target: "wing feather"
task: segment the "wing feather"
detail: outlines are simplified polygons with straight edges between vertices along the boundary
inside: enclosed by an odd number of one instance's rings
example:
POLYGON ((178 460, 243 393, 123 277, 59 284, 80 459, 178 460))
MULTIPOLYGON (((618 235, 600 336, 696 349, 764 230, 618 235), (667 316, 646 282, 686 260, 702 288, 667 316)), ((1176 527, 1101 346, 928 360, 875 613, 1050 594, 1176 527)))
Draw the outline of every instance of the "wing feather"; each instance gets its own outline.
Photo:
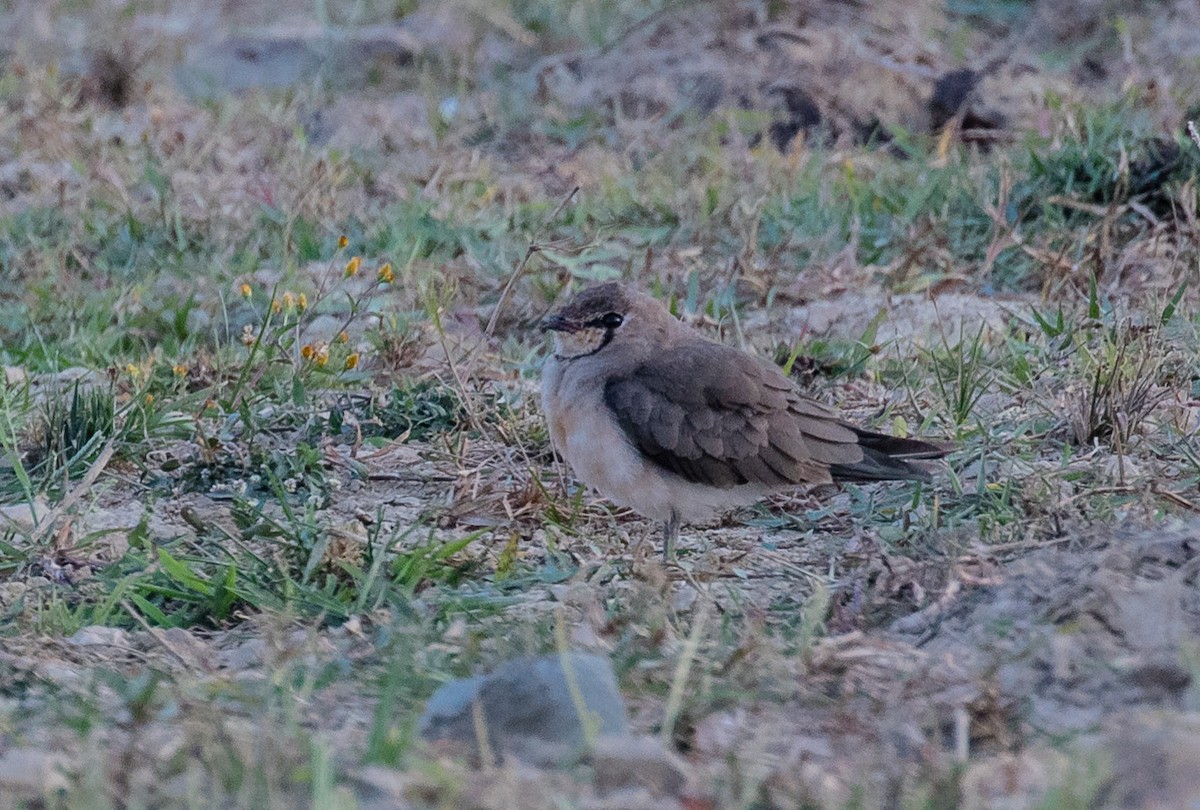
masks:
POLYGON ((857 428, 843 421, 832 408, 803 397, 783 374, 743 353, 716 343, 700 341, 665 349, 631 371, 606 381, 605 402, 630 440, 657 465, 689 481, 725 488, 746 484, 773 486, 846 480, 921 479, 928 474, 905 459, 939 457, 950 448, 916 440, 898 439, 857 428))

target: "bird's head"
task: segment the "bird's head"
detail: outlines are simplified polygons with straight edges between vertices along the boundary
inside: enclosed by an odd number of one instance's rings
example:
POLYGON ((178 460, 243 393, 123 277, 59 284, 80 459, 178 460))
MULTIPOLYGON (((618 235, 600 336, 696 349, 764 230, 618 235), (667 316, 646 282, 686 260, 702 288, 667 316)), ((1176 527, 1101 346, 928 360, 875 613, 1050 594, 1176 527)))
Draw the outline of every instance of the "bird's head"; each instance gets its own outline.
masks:
POLYGON ((616 282, 609 282, 584 289, 540 322, 540 331, 553 333, 555 355, 561 360, 572 360, 599 354, 614 346, 625 349, 642 345, 651 346, 656 336, 665 333, 674 320, 663 306, 654 299, 616 282))

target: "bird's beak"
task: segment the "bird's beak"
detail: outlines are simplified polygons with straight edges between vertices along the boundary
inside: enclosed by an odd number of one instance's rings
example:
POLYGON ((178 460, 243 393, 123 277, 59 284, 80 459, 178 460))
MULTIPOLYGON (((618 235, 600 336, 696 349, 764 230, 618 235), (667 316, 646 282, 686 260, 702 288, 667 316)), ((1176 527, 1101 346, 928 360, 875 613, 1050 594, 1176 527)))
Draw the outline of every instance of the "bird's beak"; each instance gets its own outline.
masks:
POLYGON ((542 333, 550 331, 566 332, 569 333, 578 331, 578 325, 557 313, 546 316, 539 324, 539 328, 542 333))

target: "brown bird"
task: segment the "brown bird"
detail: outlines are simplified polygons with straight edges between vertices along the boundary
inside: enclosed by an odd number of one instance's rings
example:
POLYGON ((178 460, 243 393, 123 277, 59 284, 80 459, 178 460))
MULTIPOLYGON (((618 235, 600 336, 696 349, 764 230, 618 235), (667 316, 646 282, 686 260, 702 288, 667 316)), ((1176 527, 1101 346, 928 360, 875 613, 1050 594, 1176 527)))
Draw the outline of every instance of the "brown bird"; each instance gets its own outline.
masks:
POLYGON ((610 500, 664 524, 664 558, 671 559, 680 523, 699 521, 735 506, 748 505, 779 488, 836 481, 928 480, 930 474, 911 460, 942 458, 950 448, 925 441, 897 438, 848 424, 830 407, 804 397, 778 369, 738 350, 710 340, 672 316, 656 299, 615 282, 587 288, 541 322, 541 330, 554 333, 554 351, 543 370, 542 401, 554 445, 578 477, 610 500))

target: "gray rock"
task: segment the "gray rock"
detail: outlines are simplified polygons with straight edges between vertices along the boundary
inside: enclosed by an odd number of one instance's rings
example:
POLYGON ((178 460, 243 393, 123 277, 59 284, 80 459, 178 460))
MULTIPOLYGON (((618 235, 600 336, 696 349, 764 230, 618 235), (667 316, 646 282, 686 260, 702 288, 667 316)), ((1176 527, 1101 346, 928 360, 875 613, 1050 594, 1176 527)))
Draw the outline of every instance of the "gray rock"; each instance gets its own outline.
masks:
POLYGON ((174 77, 180 88, 195 98, 257 89, 274 90, 291 88, 301 83, 319 79, 328 83, 332 89, 346 90, 384 83, 397 71, 404 71, 414 60, 416 45, 407 33, 395 27, 383 26, 352 29, 328 29, 315 25, 263 29, 196 46, 174 77))
POLYGON ((66 397, 68 401, 76 389, 81 393, 110 387, 103 373, 80 367, 71 367, 58 372, 37 374, 30 379, 29 390, 30 400, 35 404, 40 405, 54 398, 66 397))
POLYGON ((597 740, 591 752, 595 789, 598 794, 605 795, 632 788, 641 788, 656 796, 679 796, 687 782, 687 765, 681 758, 667 749, 657 740, 651 737, 606 736, 597 740))
POLYGON ((99 626, 87 626, 80 629, 73 635, 66 639, 66 643, 76 646, 84 647, 91 646, 118 647, 132 647, 128 632, 119 628, 99 626))
POLYGON ((26 503, 0 507, 0 530, 13 531, 24 533, 34 531, 50 512, 50 506, 43 497, 37 496, 32 503, 26 503))
POLYGON ((942 294, 934 300, 927 294, 892 295, 875 287, 837 296, 828 296, 794 308, 784 316, 783 323, 787 329, 804 327, 813 334, 857 341, 875 323, 875 340, 879 344, 918 345, 935 345, 944 334, 953 343, 961 338, 969 342, 981 326, 1000 332, 1012 316, 1005 301, 952 292, 942 294), (881 311, 884 317, 876 323, 881 311))
POLYGON ((453 681, 442 686, 430 699, 419 726, 422 738, 480 757, 476 727, 476 705, 493 756, 513 756, 531 764, 549 766, 573 763, 585 753, 588 741, 606 735, 628 736, 627 712, 609 661, 601 656, 577 653, 511 660, 488 675, 453 681))
POLYGON ((216 656, 216 661, 219 668, 231 670, 237 672, 259 666, 264 663, 268 652, 265 640, 258 638, 254 638, 237 646, 219 651, 216 656))
POLYGON ((25 583, 20 581, 9 581, 0 583, 0 606, 5 606, 13 604, 23 596, 29 587, 25 583))
POLYGON ((1171 711, 1134 711, 1111 717, 1106 729, 1107 745, 1112 757, 1113 771, 1106 807, 1171 808, 1195 807, 1196 798, 1200 795, 1200 771, 1195 764, 1200 761, 1200 714, 1171 711))
POLYGON ((674 810, 681 807, 680 803, 674 800, 654 795, 645 789, 633 788, 598 797, 593 797, 585 799, 580 806, 582 810, 674 810))
POLYGON ((65 772, 68 764, 66 758, 59 753, 30 748, 12 748, 0 754, 0 800, 6 796, 13 799, 13 794, 24 793, 40 797, 47 796, 53 792, 67 789, 69 785, 65 772))

